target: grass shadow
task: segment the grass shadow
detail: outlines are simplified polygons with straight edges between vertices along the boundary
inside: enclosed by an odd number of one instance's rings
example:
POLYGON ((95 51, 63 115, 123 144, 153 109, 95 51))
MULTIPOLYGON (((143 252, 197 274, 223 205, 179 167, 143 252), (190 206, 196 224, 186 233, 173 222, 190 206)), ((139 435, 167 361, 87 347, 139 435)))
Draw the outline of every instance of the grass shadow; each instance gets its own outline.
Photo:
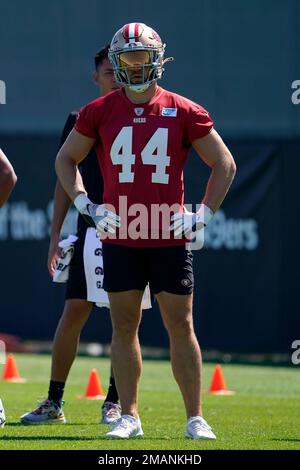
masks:
MULTIPOLYGON (((44 430, 45 426, 50 427, 54 427, 58 425, 56 424, 45 424, 35 425, 27 424, 19 422, 10 422, 5 424, 5 427, 21 427, 25 428, 42 427, 44 430)), ((97 426, 98 424, 100 427, 99 423, 95 422, 91 423, 91 422, 80 423, 72 422, 66 422, 68 423, 64 423, 63 426, 89 426, 93 425, 97 426)))
POLYGON ((57 441, 95 441, 100 439, 97 437, 91 437, 69 436, 6 436, 6 435, 0 437, 0 442, 3 441, 57 441))
POLYGON ((286 442, 300 442, 300 438, 274 438, 270 439, 271 441, 286 442))
MULTIPOLYGON (((82 436, 84 437, 78 436, 34 436, 12 436, 4 435, 0 437, 0 441, 42 441, 56 441, 54 440, 61 441, 67 440, 74 441, 104 441, 108 442, 117 441, 123 441, 123 439, 109 438, 105 436, 90 437, 82 436)), ((132 441, 134 440, 143 441, 167 441, 171 442, 173 440, 177 442, 179 438, 163 437, 154 437, 148 436, 145 438, 138 437, 129 439, 132 441)))

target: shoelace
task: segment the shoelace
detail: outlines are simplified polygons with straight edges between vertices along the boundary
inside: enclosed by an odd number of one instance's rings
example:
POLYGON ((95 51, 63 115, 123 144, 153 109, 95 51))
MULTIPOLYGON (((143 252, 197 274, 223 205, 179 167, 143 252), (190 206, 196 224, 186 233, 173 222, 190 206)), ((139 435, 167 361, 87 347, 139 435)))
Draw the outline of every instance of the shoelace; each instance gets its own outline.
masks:
POLYGON ((119 414, 120 414, 121 409, 119 405, 117 404, 112 403, 108 403, 103 406, 103 411, 109 416, 115 416, 119 414))
POLYGON ((47 410, 50 407, 51 403, 48 399, 43 401, 39 401, 37 402, 41 404, 32 412, 35 414, 41 414, 43 410, 47 410))
POLYGON ((107 412, 106 414, 110 417, 114 417, 119 415, 120 413, 118 409, 116 408, 110 408, 107 412))
POLYGON ((207 430, 211 430, 211 427, 206 423, 201 420, 202 421, 196 420, 193 421, 188 424, 193 427, 196 431, 207 430))
MULTIPOLYGON (((39 407, 34 410, 33 413, 34 414, 42 414, 43 410, 48 411, 48 409, 52 406, 53 406, 58 409, 59 409, 58 405, 57 405, 52 401, 51 401, 48 399, 47 399, 43 401, 42 400, 38 400, 38 403, 40 403, 39 407)), ((62 399, 61 403, 61 407, 63 406, 64 402, 62 399)))
MULTIPOLYGON (((117 427, 123 429, 127 429, 128 424, 128 420, 124 418, 120 418, 117 423, 117 427)), ((133 424, 130 420, 129 422, 131 426, 133 424)))

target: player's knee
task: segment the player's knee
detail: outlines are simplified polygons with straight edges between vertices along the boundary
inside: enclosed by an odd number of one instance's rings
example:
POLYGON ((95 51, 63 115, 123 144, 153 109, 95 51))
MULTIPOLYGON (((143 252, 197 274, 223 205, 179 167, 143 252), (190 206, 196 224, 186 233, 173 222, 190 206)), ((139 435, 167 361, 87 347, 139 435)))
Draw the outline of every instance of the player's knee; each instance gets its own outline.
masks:
POLYGON ((112 343, 114 343, 119 342, 117 343, 123 342, 127 344, 128 343, 132 343, 135 339, 137 335, 137 328, 133 326, 132 327, 129 326, 125 327, 114 328, 112 338, 112 343))
POLYGON ((127 337, 127 338, 135 336, 138 329, 140 320, 139 316, 121 315, 116 315, 112 317, 113 330, 113 334, 116 336, 120 337, 127 337))
POLYGON ((168 318, 168 320, 164 322, 168 332, 171 336, 174 335, 186 336, 192 334, 194 330, 192 317, 190 315, 188 316, 183 316, 185 317, 177 316, 172 318, 168 318))
POLYGON ((87 320, 89 316, 92 307, 90 303, 84 300, 78 299, 70 299, 72 300, 67 300, 63 314, 63 318, 64 322, 72 324, 79 322, 80 323, 87 320))

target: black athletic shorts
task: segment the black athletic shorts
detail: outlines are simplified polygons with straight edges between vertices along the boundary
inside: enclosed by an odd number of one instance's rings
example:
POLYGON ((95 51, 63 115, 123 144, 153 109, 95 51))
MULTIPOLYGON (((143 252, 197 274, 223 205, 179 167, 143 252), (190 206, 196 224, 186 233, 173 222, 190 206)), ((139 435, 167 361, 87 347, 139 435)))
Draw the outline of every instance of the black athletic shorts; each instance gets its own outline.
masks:
POLYGON ((87 300, 87 288, 84 268, 83 253, 86 234, 86 230, 82 230, 77 233, 78 238, 75 244, 74 249, 74 253, 69 266, 69 277, 67 281, 65 299, 80 299, 87 300))
POLYGON ((150 283, 150 290, 155 294, 164 291, 175 294, 183 295, 192 293, 194 285, 193 266, 193 255, 191 251, 186 250, 185 246, 164 247, 154 248, 137 248, 105 243, 103 243, 102 248, 103 255, 104 281, 103 288, 108 292, 120 292, 134 289, 143 290, 148 282, 150 283))

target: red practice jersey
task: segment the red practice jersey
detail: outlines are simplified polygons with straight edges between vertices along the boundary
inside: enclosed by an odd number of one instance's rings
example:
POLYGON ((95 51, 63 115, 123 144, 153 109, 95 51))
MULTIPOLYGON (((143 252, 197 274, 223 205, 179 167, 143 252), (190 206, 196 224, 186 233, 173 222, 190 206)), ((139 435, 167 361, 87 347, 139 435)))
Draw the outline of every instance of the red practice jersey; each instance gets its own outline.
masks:
POLYGON ((157 210, 162 205, 168 213, 167 208, 174 208, 174 212, 183 211, 184 195, 183 170, 188 151, 193 141, 210 133, 213 123, 207 111, 199 105, 181 96, 158 87, 155 94, 149 102, 141 104, 134 104, 127 97, 123 88, 112 92, 91 102, 80 111, 75 128, 82 135, 96 139, 96 150, 104 182, 103 202, 112 205, 121 217, 121 228, 114 237, 102 241, 139 247, 172 246, 185 243, 185 240, 172 238, 168 230, 171 215, 166 215, 167 220, 163 221, 162 217, 157 221, 157 210), (139 232, 140 236, 135 235, 139 232))

